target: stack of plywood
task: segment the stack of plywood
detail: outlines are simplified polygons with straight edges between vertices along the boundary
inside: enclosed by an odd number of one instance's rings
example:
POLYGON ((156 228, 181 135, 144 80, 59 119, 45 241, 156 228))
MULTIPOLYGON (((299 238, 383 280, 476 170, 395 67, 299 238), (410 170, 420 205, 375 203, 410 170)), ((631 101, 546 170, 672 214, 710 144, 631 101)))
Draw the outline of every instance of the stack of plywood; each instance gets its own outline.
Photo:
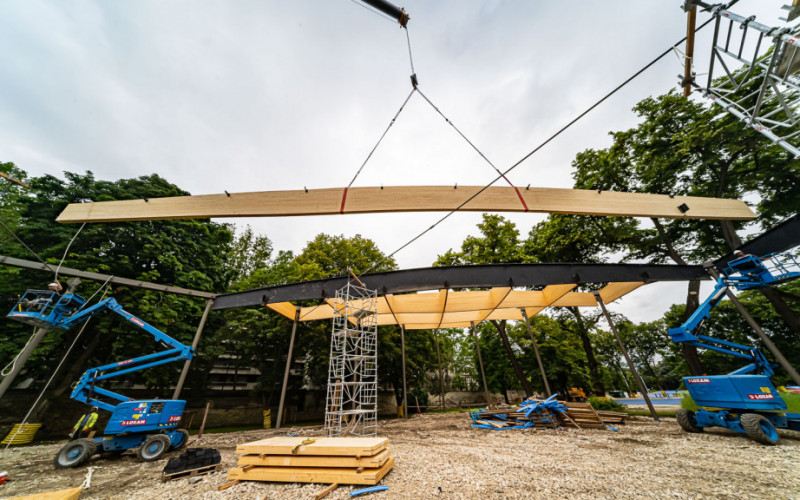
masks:
POLYGON ((361 485, 376 485, 394 466, 394 458, 388 453, 388 439, 373 437, 321 437, 317 438, 295 437, 277 437, 238 445, 236 451, 239 455, 238 467, 230 470, 227 479, 261 481, 354 484, 361 485))

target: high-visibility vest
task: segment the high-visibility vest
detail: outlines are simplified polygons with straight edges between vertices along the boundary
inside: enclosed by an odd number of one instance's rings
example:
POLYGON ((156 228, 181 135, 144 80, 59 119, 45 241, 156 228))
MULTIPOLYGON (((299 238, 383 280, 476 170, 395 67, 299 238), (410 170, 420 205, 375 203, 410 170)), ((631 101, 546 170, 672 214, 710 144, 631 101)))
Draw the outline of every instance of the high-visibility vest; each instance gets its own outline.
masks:
POLYGON ((84 431, 88 430, 93 428, 98 418, 98 414, 94 412, 83 415, 78 421, 72 429, 73 433, 79 430, 84 431))

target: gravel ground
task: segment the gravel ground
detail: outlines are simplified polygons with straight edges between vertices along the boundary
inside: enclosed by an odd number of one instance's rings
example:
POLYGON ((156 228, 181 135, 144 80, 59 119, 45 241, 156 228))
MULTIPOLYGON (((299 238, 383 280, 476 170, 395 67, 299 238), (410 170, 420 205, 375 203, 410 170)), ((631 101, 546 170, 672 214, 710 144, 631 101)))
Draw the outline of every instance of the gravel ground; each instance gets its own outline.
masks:
MULTIPOLYGON (((781 445, 765 448, 743 436, 721 430, 697 434, 684 433, 672 418, 658 423, 642 418, 619 428, 619 432, 592 430, 533 431, 529 430, 493 431, 469 428, 470 420, 466 414, 416 416, 407 421, 395 420, 381 422, 379 435, 390 438, 390 450, 397 460, 394 469, 382 481, 390 490, 364 498, 676 498, 783 498, 800 500, 800 433, 781 431, 781 445)), ((183 479, 162 483, 158 479, 165 462, 139 463, 130 455, 115 459, 94 459, 89 465, 95 467, 91 487, 83 492, 82 499, 185 499, 256 499, 260 494, 270 499, 309 499, 323 489, 324 485, 242 482, 218 493, 216 487, 226 482, 224 471, 193 481, 183 479)), ((88 469, 55 470, 51 460, 62 443, 15 448, 0 454, 0 470, 8 470, 10 482, 0 487, 0 498, 80 486, 88 469)), ((285 432, 248 431, 207 435, 203 445, 221 450, 225 470, 236 465, 235 445, 285 432)), ((344 500, 356 486, 342 486, 326 498, 344 500)), ((319 428, 291 428, 291 433, 319 435, 319 428)))

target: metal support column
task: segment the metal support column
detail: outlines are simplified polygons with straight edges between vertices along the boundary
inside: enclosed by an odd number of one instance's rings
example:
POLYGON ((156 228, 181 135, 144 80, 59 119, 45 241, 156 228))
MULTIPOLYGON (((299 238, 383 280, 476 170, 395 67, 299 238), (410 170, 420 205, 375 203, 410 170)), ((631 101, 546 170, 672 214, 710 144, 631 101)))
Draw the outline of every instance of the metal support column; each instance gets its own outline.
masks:
POLYGON ((18 355, 10 373, 4 377, 0 383, 0 400, 10 387, 14 380, 21 371, 29 357, 49 330, 44 328, 36 328, 28 343, 18 355))
MULTIPOLYGON (((800 385, 800 375, 791 365, 774 343, 769 338, 750 314, 742 303, 738 299, 728 287, 726 293, 729 298, 737 310, 744 318, 751 327, 757 334, 767 348, 773 355, 778 362, 790 376, 796 384, 800 385)), ((719 274, 714 267, 709 267, 707 270, 714 279, 719 279, 719 274)))
POLYGON ((440 353, 439 343, 438 336, 438 331, 434 331, 438 363, 440 383, 440 402, 443 412, 445 411, 444 390, 444 385, 442 365, 440 353))
POLYGON ((543 381, 547 397, 551 397, 551 392, 544 368, 537 345, 527 313, 525 308, 521 308, 522 315, 530 336, 543 381))
POLYGON ((290 342, 288 351, 286 364, 280 398, 279 405, 275 427, 278 430, 281 426, 286 392, 289 374, 293 356, 293 348, 297 326, 299 319, 301 308, 296 306, 296 311, 291 333, 290 342))
POLYGON ((620 338, 615 325, 610 315, 607 310, 599 291, 594 291, 595 298, 603 313, 610 327, 627 362, 639 389, 648 407, 652 417, 655 421, 661 421, 647 393, 647 390, 626 349, 620 338))
POLYGON ((408 419, 408 406, 407 389, 406 366, 406 359, 405 342, 404 337, 405 329, 404 325, 401 325, 401 339, 402 361, 403 392, 403 401, 402 399, 403 414, 404 418, 408 419))
POLYGON ((475 342, 478 359, 486 401, 488 406, 492 404, 491 396, 489 392, 486 378, 484 368, 482 361, 482 357, 474 322, 471 322, 471 332, 473 336, 475 342))
MULTIPOLYGON (((213 304, 213 299, 206 299, 206 306, 203 313, 191 346, 192 354, 196 353, 196 349, 203 331, 208 315, 213 304)), ((191 364, 191 360, 187 359, 184 364, 179 379, 172 397, 173 400, 179 399, 183 387, 191 364)))

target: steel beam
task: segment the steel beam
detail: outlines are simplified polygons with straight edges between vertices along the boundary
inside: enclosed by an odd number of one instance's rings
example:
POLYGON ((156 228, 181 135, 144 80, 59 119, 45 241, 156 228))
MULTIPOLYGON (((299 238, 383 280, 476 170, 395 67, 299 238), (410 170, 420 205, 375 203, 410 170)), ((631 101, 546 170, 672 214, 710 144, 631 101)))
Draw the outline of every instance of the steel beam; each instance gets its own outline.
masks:
POLYGON ((280 429, 283 415, 284 405, 290 369, 292 361, 295 336, 300 314, 300 307, 297 307, 295 317, 292 328, 290 341, 284 375, 275 428, 280 429))
MULTIPOLYGON (((100 282, 105 282, 134 288, 138 288, 164 292, 181 295, 211 299, 215 298, 216 294, 209 292, 193 290, 169 285, 164 285, 137 280, 117 277, 105 274, 79 270, 65 267, 61 267, 59 271, 61 275, 80 277, 100 282)), ((52 269, 48 265, 38 262, 31 261, 5 256, 0 256, 0 264, 15 267, 43 271, 53 273, 52 269)))
POLYGON ((639 389, 648 407, 652 417, 656 421, 661 421, 650 399, 645 386, 629 355, 627 350, 622 342, 615 325, 607 309, 599 291, 594 291, 597 302, 601 309, 620 348, 633 375, 639 389))
POLYGON ((401 324, 401 339, 402 361, 403 392, 403 398, 402 402, 403 414, 404 418, 408 419, 408 407, 407 388, 406 365, 405 336, 405 326, 401 324))
POLYGON ((525 308, 521 308, 522 315, 530 336, 543 381, 547 397, 551 396, 551 391, 542 361, 529 319, 526 312, 525 308))
MULTIPOLYGON (((213 304, 213 299, 206 299, 206 306, 203 313, 191 346, 192 353, 195 353, 198 344, 207 319, 208 315, 213 304)), ((191 363, 191 359, 187 359, 184 364, 176 387, 172 397, 173 400, 179 399, 191 363)))
POLYGON ((14 363, 14 365, 10 373, 4 377, 0 383, 0 400, 3 396, 10 387, 14 380, 21 371, 27 360, 49 330, 45 328, 36 328, 34 332, 26 345, 18 355, 14 363))
MULTIPOLYGON (((782 223, 768 231, 754 238, 739 248, 745 253, 758 256, 762 256, 773 253, 784 252, 800 245, 800 213, 788 219, 782 223)), ((723 269, 729 262, 737 258, 732 252, 713 262, 717 269, 723 269)))
POLYGON ((482 361, 482 357, 474 322, 471 322, 471 332, 475 343, 482 380, 487 407, 492 404, 491 396, 489 391, 485 374, 484 366, 482 361))
MULTIPOLYGON (((609 282, 627 282, 684 281, 710 279, 701 266, 660 265, 644 264, 494 264, 490 265, 434 267, 362 275, 361 279, 372 289, 377 290, 379 295, 442 289, 494 287, 530 287, 574 283, 579 284, 609 282)), ((260 305, 278 302, 292 302, 304 300, 321 300, 333 298, 336 291, 347 283, 347 276, 269 287, 233 293, 216 295, 213 310, 260 305)))

